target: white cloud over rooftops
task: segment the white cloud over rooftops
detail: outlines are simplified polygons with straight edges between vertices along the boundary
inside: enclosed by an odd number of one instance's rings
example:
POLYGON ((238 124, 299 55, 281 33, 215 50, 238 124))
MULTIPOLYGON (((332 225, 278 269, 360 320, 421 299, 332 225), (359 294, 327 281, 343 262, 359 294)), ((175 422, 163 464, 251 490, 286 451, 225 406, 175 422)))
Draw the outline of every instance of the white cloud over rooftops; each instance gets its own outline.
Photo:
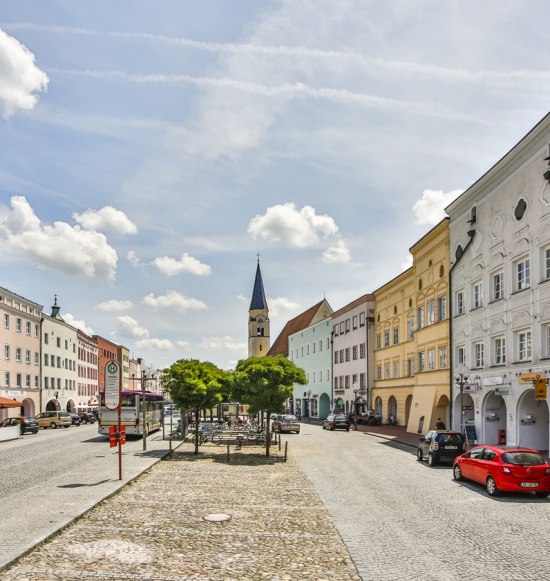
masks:
POLYGON ((125 213, 111 206, 105 206, 99 210, 88 209, 83 214, 73 213, 73 219, 85 229, 88 230, 104 231, 126 235, 134 235, 139 232, 135 224, 129 220, 125 213))
POLYGON ((34 54, 16 39, 0 29, 0 104, 4 118, 8 118, 19 110, 30 110, 34 108, 37 102, 37 97, 34 93, 46 90, 49 80, 47 75, 36 66, 34 54))
POLYGON ((155 296, 152 292, 143 298, 142 303, 156 310, 161 309, 171 309, 181 312, 207 310, 207 305, 202 301, 198 299, 187 297, 174 290, 170 290, 164 295, 155 296))
POLYGON ((109 312, 118 312, 131 309, 133 305, 132 301, 128 300, 121 300, 111 299, 96 305, 96 308, 102 311, 109 312))
POLYGON ((178 275, 185 272, 199 276, 205 276, 211 274, 211 268, 209 265, 202 263, 197 259, 191 256, 187 253, 183 253, 179 260, 167 256, 159 257, 153 260, 152 263, 158 270, 169 277, 178 275))
POLYGON ((447 192, 440 190, 425 189, 422 193, 421 197, 413 206, 413 211, 416 218, 416 223, 420 225, 426 225, 433 226, 446 217, 445 208, 463 192, 463 190, 454 190, 447 192))
POLYGON ((324 251, 322 259, 325 263, 329 264, 340 263, 346 263, 350 262, 351 258, 349 246, 346 241, 342 240, 338 240, 336 245, 332 246, 328 248, 324 251))
POLYGON ((79 320, 74 317, 71 313, 64 313, 63 316, 64 321, 70 325, 78 329, 91 336, 96 333, 93 328, 89 327, 84 320, 79 320))
POLYGON ((124 338, 147 339, 149 338, 149 331, 139 325, 139 323, 132 317, 126 315, 117 317, 117 325, 116 334, 124 338))
POLYGON ((204 337, 201 343, 201 347, 207 349, 216 349, 214 350, 222 349, 234 351, 245 351, 247 347, 246 343, 242 342, 240 343, 236 341, 230 336, 225 336, 221 337, 217 336, 211 336, 209 337, 204 337))
POLYGON ((146 349, 154 351, 170 351, 174 349, 174 346, 171 340, 165 339, 152 338, 148 339, 143 339, 136 342, 136 347, 140 349, 146 349))
POLYGON ((102 233, 82 229, 78 226, 72 226, 65 222, 57 221, 50 225, 43 225, 24 196, 11 196, 11 209, 0 208, 0 240, 4 255, 11 255, 35 265, 41 269, 54 271, 72 275, 84 275, 91 278, 99 278, 113 280, 115 276, 118 257, 116 251, 108 244, 107 239, 102 233))

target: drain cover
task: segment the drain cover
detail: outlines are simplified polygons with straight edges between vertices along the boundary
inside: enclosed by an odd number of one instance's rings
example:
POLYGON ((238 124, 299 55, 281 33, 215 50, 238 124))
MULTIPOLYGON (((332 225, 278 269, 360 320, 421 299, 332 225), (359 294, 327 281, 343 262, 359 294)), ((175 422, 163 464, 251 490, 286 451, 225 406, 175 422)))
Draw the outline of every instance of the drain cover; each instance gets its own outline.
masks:
POLYGON ((231 516, 228 514, 222 513, 219 513, 215 514, 210 514, 203 517, 204 520, 210 522, 225 522, 231 520, 231 516))

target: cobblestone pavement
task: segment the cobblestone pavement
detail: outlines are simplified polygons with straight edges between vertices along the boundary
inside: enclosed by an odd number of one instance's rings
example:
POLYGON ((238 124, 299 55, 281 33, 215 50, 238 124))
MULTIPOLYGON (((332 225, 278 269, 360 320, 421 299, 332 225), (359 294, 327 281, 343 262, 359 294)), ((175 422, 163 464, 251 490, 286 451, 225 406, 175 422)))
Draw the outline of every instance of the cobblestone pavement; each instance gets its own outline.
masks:
POLYGON ((298 438, 289 438, 292 454, 314 486, 351 554, 363 580, 479 581, 550 580, 548 557, 550 553, 550 500, 528 495, 505 494, 496 498, 488 497, 483 487, 472 483, 453 482, 451 468, 447 466, 430 467, 416 460, 412 446, 354 431, 324 432, 320 426, 302 424, 302 432, 298 438))
POLYGON ((285 464, 279 451, 270 460, 263 457, 261 448, 246 447, 239 453, 233 453, 228 464, 224 448, 202 446, 199 458, 193 457, 191 444, 183 444, 171 459, 160 462, 120 491, 0 574, 3 580, 113 579, 142 580, 271 580, 325 580, 359 581, 359 576, 346 548, 312 486, 292 457, 285 464), (204 517, 211 514, 229 514, 232 520, 222 523, 205 521, 204 517))

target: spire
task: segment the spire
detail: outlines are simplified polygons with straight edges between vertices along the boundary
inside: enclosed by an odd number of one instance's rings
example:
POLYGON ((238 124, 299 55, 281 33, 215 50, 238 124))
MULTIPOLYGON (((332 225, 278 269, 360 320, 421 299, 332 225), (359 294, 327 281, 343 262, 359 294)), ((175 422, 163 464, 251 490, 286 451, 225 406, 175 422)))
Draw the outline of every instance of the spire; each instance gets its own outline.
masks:
POLYGON ((252 298, 249 311, 256 310, 268 310, 263 284, 260 267, 259 260, 259 254, 258 257, 257 267, 253 291, 252 298))
POLYGON ((52 309, 51 316, 53 318, 59 319, 59 320, 63 321, 63 319, 61 315, 60 314, 60 307, 57 303, 57 295, 54 295, 54 305, 50 308, 52 309))

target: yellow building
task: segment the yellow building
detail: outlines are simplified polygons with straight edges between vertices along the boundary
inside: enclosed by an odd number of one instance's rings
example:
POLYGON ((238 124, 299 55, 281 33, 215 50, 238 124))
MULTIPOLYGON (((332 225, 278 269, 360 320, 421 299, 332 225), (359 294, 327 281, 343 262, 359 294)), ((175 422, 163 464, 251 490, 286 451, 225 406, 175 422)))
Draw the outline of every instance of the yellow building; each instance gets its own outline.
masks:
POLYGON ((449 398, 450 394, 448 296, 449 246, 448 219, 444 219, 409 249, 413 258, 413 266, 375 291, 375 309, 374 382, 371 401, 376 412, 383 416, 383 422, 393 415, 399 424, 407 426, 407 431, 423 434, 434 427, 439 418, 449 427, 449 398))

